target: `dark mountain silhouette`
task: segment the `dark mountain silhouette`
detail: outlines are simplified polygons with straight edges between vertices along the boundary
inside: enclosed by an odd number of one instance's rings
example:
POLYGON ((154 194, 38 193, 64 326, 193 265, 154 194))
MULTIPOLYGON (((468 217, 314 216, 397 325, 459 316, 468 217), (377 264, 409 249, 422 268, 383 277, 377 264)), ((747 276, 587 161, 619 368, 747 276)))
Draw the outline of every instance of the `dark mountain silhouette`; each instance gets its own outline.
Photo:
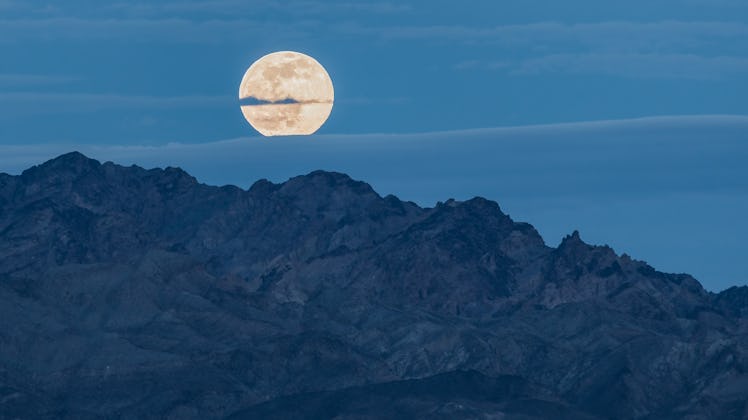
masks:
POLYGON ((370 186, 342 174, 318 171, 277 185, 262 179, 249 188, 205 186, 180 169, 145 169, 98 162, 72 152, 13 176, 0 174, 0 418, 168 418, 576 418, 748 418, 748 287, 710 294, 690 275, 664 273, 607 247, 585 244, 576 231, 555 248, 548 247, 532 225, 514 222, 496 203, 480 198, 423 208, 392 196, 380 197, 370 186))

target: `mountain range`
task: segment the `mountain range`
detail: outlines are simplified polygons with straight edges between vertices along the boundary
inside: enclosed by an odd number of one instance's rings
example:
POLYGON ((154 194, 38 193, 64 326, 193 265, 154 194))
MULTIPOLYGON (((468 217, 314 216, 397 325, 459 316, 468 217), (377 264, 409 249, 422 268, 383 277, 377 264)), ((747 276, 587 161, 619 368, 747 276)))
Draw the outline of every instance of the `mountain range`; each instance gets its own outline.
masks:
POLYGON ((480 198, 463 201, 447 200, 427 209, 390 195, 382 197, 368 185, 340 173, 317 171, 277 184, 261 179, 248 188, 206 186, 179 168, 147 169, 97 162, 73 151, 16 175, 0 174, 0 418, 124 419, 303 418, 669 419, 748 419, 748 287, 735 287, 719 293, 708 292, 690 275, 665 273, 608 247, 586 244, 575 231, 556 247, 548 246, 531 224, 514 222, 495 202, 480 198))

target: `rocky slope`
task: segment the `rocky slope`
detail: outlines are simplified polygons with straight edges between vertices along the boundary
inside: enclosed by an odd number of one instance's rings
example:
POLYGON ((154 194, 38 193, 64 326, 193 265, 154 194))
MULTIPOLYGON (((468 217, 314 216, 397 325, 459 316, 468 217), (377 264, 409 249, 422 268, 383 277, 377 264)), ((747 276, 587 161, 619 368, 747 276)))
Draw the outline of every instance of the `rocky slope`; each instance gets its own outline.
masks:
POLYGON ((381 197, 367 185, 341 174, 318 171, 278 184, 258 180, 250 189, 204 186, 180 169, 145 169, 98 162, 72 152, 13 176, 0 174, 0 418, 377 418, 748 418, 748 329, 745 287, 710 295, 691 276, 666 274, 611 249, 585 244, 576 231, 555 248, 547 246, 532 225, 512 221, 496 203, 479 198, 423 208, 392 196, 381 197))

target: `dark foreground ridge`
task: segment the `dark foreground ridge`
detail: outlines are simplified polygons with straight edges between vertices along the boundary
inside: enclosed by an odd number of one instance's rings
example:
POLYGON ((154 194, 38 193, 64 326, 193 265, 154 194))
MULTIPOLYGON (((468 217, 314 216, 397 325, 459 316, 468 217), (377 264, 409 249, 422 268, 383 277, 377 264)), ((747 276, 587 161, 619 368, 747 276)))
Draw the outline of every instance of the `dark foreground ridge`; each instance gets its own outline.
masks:
POLYGON ((278 184, 260 180, 249 189, 205 186, 180 169, 145 169, 98 162, 72 152, 13 176, 0 174, 0 418, 134 419, 281 418, 590 418, 748 418, 748 288, 734 288, 717 295, 708 293, 691 276, 666 274, 608 248, 585 244, 576 231, 556 248, 547 247, 532 225, 512 221, 495 203, 481 198, 423 208, 392 196, 380 197, 370 186, 341 174, 318 171, 278 184))

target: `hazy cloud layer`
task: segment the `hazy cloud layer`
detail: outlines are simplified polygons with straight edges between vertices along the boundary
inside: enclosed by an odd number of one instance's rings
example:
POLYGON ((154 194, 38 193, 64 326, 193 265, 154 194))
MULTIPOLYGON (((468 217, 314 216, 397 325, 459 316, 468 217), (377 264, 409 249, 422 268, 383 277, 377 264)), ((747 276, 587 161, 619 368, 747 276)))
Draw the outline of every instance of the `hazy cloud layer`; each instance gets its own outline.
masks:
POLYGON ((498 201, 513 217, 534 223, 552 245, 573 229, 580 229, 587 240, 610 244, 618 250, 653 262, 658 268, 691 272, 713 289, 748 281, 748 262, 744 258, 744 238, 748 236, 748 221, 743 216, 748 210, 748 116, 689 116, 522 127, 496 128, 416 134, 329 135, 307 137, 266 139, 254 137, 199 144, 171 144, 160 146, 32 145, 0 146, 0 170, 15 173, 75 148, 99 160, 150 167, 181 166, 202 181, 212 184, 236 184, 246 188, 262 177, 277 182, 318 169, 341 171, 371 183, 382 195, 392 193, 428 206, 451 197, 466 199, 478 194, 498 201))
POLYGON ((269 140, 259 137, 249 137, 209 143, 189 144, 172 143, 161 146, 115 145, 0 145, 0 169, 14 172, 74 148, 101 159, 148 165, 178 165, 194 171, 205 181, 213 184, 234 183, 247 187, 253 177, 237 178, 237 173, 254 174, 254 179, 266 177, 279 181, 296 174, 321 168, 340 170, 362 177, 426 180, 430 178, 441 183, 455 183, 454 178, 475 178, 466 185, 493 183, 493 178, 515 179, 519 170, 523 173, 522 182, 507 183, 502 190, 511 195, 569 195, 593 193, 600 194, 656 194, 663 190, 697 192, 724 190, 748 191, 748 176, 739 176, 748 170, 748 140, 743 134, 748 131, 748 116, 682 116, 515 127, 492 128, 413 134, 318 135, 310 137, 291 137, 269 140))
POLYGON ((591 23, 540 22, 494 26, 430 25, 417 25, 379 26, 351 21, 329 25, 320 20, 303 19, 290 22, 279 19, 250 18, 256 14, 247 14, 242 18, 211 18, 193 19, 185 17, 98 17, 63 16, 10 19, 0 19, 0 33, 4 42, 20 42, 26 39, 59 40, 59 37, 73 39, 84 37, 89 41, 121 38, 132 36, 136 39, 148 37, 157 42, 204 42, 235 41, 238 35, 247 35, 261 31, 269 31, 275 36, 326 36, 341 34, 374 37, 386 40, 422 40, 436 42, 478 43, 515 48, 528 48, 530 52, 544 51, 551 48, 565 50, 585 49, 596 51, 635 52, 685 52, 695 50, 707 50, 714 47, 726 48, 736 54, 745 54, 748 46, 748 23, 709 21, 704 22, 684 21, 637 22, 625 21, 610 21, 591 23))

